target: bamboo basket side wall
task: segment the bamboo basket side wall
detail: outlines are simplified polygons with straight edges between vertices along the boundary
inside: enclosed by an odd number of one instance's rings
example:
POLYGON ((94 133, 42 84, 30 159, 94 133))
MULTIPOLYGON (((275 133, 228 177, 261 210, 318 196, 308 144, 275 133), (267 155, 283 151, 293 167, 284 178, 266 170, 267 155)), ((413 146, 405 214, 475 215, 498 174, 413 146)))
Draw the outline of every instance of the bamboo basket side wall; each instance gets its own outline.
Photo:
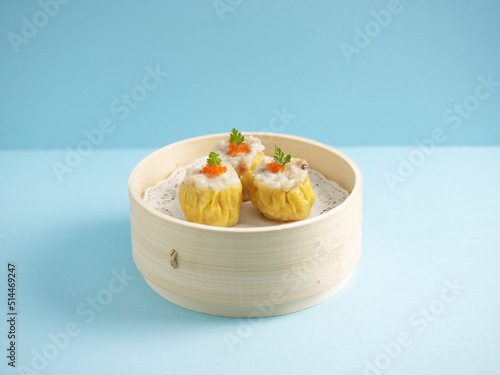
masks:
POLYGON ((132 172, 129 183, 132 242, 134 261, 150 286, 165 298, 186 308, 211 314, 227 316, 247 317, 260 308, 272 306, 272 316, 300 310, 320 302, 337 292, 349 279, 361 256, 362 184, 360 171, 348 157, 336 150, 316 142, 297 137, 264 133, 261 138, 267 150, 272 150, 275 143, 286 152, 306 159, 312 168, 319 170, 328 178, 336 181, 351 192, 347 200, 330 212, 312 219, 276 227, 260 228, 217 228, 189 223, 168 217, 146 207, 141 198, 146 188, 165 178, 175 169, 207 154, 218 139, 223 139, 226 135, 217 135, 201 137, 171 145, 157 151, 143 160, 132 172), (174 251, 176 256, 173 263, 172 256, 174 251))

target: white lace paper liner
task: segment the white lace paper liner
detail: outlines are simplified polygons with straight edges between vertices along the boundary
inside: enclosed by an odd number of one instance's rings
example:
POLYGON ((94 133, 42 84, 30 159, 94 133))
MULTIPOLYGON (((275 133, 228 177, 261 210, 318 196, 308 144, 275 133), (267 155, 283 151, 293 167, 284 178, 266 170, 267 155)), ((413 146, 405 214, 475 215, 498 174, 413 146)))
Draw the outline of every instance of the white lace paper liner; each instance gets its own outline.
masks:
MULTIPOLYGON (((178 219, 185 220, 179 201, 177 193, 180 185, 184 178, 186 173, 186 169, 193 167, 201 168, 206 161, 206 158, 201 158, 188 165, 177 169, 167 178, 159 182, 153 187, 147 188, 144 194, 143 199, 147 206, 164 214, 178 219)), ((349 195, 348 191, 341 187, 335 182, 327 179, 319 172, 309 168, 308 173, 316 195, 316 201, 311 210, 311 214, 305 220, 313 218, 331 210, 341 204, 349 195)), ((250 227, 260 227, 278 225, 285 225, 288 223, 281 223, 272 221, 264 217, 251 202, 244 202, 241 208, 239 221, 235 228, 250 227)))

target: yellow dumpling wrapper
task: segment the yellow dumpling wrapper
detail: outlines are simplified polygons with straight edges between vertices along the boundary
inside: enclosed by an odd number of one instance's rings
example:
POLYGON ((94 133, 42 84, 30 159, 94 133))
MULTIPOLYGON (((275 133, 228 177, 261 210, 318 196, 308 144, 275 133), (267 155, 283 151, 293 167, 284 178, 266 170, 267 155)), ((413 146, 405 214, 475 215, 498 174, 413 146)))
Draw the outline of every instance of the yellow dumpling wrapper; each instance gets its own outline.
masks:
POLYGON ((301 186, 294 188, 287 192, 281 189, 271 188, 259 182, 253 180, 251 187, 251 202, 258 208, 261 213, 269 219, 280 222, 302 220, 309 216, 311 209, 315 202, 316 197, 310 180, 308 174, 301 186))
POLYGON ((242 187, 243 201, 247 201, 250 200, 250 193, 252 182, 253 175, 253 171, 258 167, 264 158, 265 154, 263 152, 259 152, 254 160, 251 165, 249 170, 247 169, 242 172, 238 171, 238 175, 242 183, 242 187))
POLYGON ((183 182, 180 187, 178 194, 181 207, 187 221, 214 226, 229 227, 236 225, 239 219, 240 210, 242 203, 242 185, 240 184, 228 187, 222 190, 214 190, 210 188, 200 188, 193 185, 187 185, 183 182))

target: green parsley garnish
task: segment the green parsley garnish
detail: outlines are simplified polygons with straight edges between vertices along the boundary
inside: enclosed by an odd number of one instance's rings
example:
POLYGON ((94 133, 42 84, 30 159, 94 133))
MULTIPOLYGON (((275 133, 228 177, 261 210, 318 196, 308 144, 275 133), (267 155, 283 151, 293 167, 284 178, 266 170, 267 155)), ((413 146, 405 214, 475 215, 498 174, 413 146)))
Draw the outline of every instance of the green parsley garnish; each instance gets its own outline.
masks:
POLYGON ((284 166, 291 161, 291 155, 289 154, 285 156, 285 155, 280 148, 275 145, 274 151, 275 149, 274 161, 276 164, 284 166))
POLYGON ((218 166, 221 161, 223 161, 219 158, 219 154, 218 154, 214 152, 210 152, 208 157, 207 160, 207 164, 215 166, 218 166))
POLYGON ((230 142, 234 144, 235 145, 240 145, 244 143, 245 141, 245 137, 238 131, 234 128, 233 128, 230 134, 230 142))

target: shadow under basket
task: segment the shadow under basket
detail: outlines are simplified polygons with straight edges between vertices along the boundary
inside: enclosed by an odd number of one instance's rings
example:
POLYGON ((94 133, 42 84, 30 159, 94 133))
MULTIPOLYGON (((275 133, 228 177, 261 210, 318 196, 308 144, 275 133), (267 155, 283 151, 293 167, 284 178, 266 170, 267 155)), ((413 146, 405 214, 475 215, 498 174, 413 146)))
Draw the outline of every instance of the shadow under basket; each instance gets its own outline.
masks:
POLYGON ((323 214, 300 221, 265 227, 245 228, 223 228, 192 223, 166 215, 147 206, 142 198, 146 189, 164 179, 176 169, 208 154, 217 141, 227 138, 227 134, 216 134, 189 139, 169 145, 150 154, 133 169, 129 179, 130 212, 133 256, 136 265, 151 288, 166 299, 180 306, 199 312, 221 316, 250 318, 281 315, 301 310, 322 302, 337 292, 347 283, 361 256, 362 190, 362 176, 356 164, 343 153, 327 145, 301 137, 268 133, 247 133, 259 137, 270 154, 276 144, 287 153, 307 159, 310 167, 322 173, 327 179, 335 181, 349 192, 347 199, 338 206, 323 214))

